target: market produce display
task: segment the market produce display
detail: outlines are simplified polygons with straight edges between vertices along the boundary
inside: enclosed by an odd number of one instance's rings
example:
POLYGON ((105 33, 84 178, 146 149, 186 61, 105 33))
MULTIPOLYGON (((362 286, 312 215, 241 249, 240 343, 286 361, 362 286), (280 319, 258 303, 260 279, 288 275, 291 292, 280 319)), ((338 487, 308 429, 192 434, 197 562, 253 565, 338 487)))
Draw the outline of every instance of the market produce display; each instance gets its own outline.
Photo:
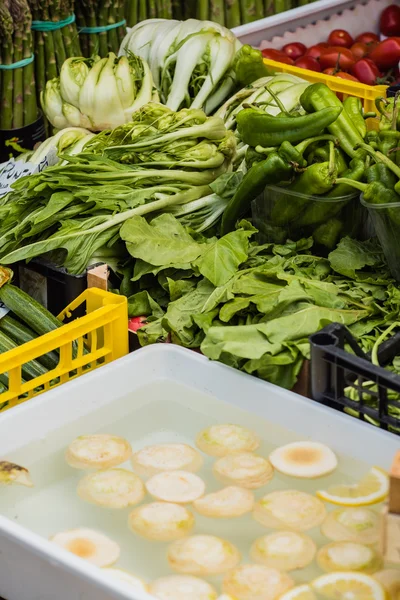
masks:
POLYGON ((0 59, 0 85, 1 95, 0 130, 18 129, 31 124, 38 119, 38 111, 36 97, 36 90, 34 73, 33 49, 31 28, 32 22, 32 17, 26 0, 1 1, 0 8, 0 42, 1 46, 0 59))
POLYGON ((398 65, 400 61, 400 7, 396 5, 391 5, 382 11, 379 22, 380 31, 384 38, 372 32, 365 32, 353 37, 347 30, 333 29, 326 40, 308 47, 299 42, 288 43, 279 49, 264 47, 262 51, 264 57, 271 60, 313 71, 368 85, 388 84, 398 81, 400 77, 398 65))

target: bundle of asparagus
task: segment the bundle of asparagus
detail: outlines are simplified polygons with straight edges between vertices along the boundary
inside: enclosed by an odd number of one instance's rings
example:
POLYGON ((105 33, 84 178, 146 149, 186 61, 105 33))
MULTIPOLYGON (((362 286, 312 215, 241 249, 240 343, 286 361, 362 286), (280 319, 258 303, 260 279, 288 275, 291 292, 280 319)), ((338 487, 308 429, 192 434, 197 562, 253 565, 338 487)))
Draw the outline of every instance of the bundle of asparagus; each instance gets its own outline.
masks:
POLYGON ((104 58, 111 52, 118 54, 119 47, 126 32, 126 22, 124 16, 124 0, 76 0, 75 5, 75 9, 81 47, 83 56, 89 57, 97 54, 104 58))
POLYGON ((74 0, 28 0, 33 18, 35 59, 35 69, 38 98, 45 87, 46 81, 59 75, 63 62, 69 57, 81 55, 79 40, 74 14, 74 0))
POLYGON ((32 17, 26 0, 0 0, 0 67, 1 91, 0 130, 7 130, 21 128, 36 121, 38 117, 35 86, 31 28, 32 17))
POLYGON ((306 4, 314 0, 171 0, 135 0, 125 0, 125 16, 129 27, 149 18, 173 18, 178 20, 192 18, 197 18, 203 20, 210 20, 231 28, 291 9, 301 5, 306 4))

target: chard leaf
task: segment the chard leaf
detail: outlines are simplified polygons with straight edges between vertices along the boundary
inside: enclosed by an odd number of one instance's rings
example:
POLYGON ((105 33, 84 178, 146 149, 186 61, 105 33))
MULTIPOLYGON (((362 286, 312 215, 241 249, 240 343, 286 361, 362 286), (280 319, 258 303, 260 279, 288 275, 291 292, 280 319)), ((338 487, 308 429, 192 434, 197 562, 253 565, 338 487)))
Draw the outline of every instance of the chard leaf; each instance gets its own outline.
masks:
POLYGON ((164 213, 154 219, 149 224, 143 217, 135 216, 125 222, 120 231, 121 238, 126 242, 128 251, 134 258, 138 258, 152 265, 167 267, 195 261, 206 249, 206 245, 196 243, 186 231, 184 227, 170 214, 164 213))
POLYGON ((221 286, 227 283, 236 272, 240 264, 244 262, 248 256, 249 237, 253 234, 249 231, 237 230, 224 236, 210 246, 197 262, 200 273, 216 286, 221 286))

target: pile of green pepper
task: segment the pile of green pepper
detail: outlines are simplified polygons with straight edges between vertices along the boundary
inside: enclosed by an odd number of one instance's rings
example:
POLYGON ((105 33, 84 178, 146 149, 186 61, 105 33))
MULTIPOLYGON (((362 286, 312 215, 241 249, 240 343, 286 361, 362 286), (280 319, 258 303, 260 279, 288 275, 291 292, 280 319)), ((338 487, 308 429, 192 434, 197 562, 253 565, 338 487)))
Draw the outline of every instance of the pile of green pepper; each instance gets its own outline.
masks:
POLYGON ((272 116, 255 107, 247 108, 237 114, 238 133, 245 144, 250 145, 246 155, 247 172, 223 215, 221 231, 223 235, 233 229, 238 219, 250 212, 251 202, 267 189, 263 229, 270 241, 281 243, 288 237, 298 239, 306 235, 313 235, 316 242, 333 249, 341 235, 352 233, 346 227, 346 222, 355 220, 344 212, 352 197, 358 194, 348 181, 360 182, 364 177, 366 152, 358 147, 364 142, 367 130, 360 100, 348 97, 343 104, 325 84, 315 84, 308 87, 301 97, 299 110, 288 113, 283 108, 279 116, 272 116), (277 200, 269 202, 268 195, 275 195, 277 200), (278 192, 268 186, 280 186, 278 192))

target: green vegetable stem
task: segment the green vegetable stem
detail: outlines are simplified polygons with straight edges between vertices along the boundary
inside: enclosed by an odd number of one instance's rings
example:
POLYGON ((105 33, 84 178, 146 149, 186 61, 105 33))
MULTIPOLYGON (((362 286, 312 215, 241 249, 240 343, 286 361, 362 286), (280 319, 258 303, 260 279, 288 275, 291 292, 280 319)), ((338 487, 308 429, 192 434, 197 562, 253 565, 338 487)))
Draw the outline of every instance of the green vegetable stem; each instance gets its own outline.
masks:
POLYGON ((259 145, 264 147, 277 146, 286 141, 293 143, 300 142, 308 138, 320 135, 326 128, 337 120, 342 111, 342 107, 328 107, 320 110, 315 114, 311 114, 295 117, 290 116, 280 117, 273 116, 254 109, 245 109, 239 112, 237 116, 238 131, 242 139, 245 143, 255 147, 259 145))

